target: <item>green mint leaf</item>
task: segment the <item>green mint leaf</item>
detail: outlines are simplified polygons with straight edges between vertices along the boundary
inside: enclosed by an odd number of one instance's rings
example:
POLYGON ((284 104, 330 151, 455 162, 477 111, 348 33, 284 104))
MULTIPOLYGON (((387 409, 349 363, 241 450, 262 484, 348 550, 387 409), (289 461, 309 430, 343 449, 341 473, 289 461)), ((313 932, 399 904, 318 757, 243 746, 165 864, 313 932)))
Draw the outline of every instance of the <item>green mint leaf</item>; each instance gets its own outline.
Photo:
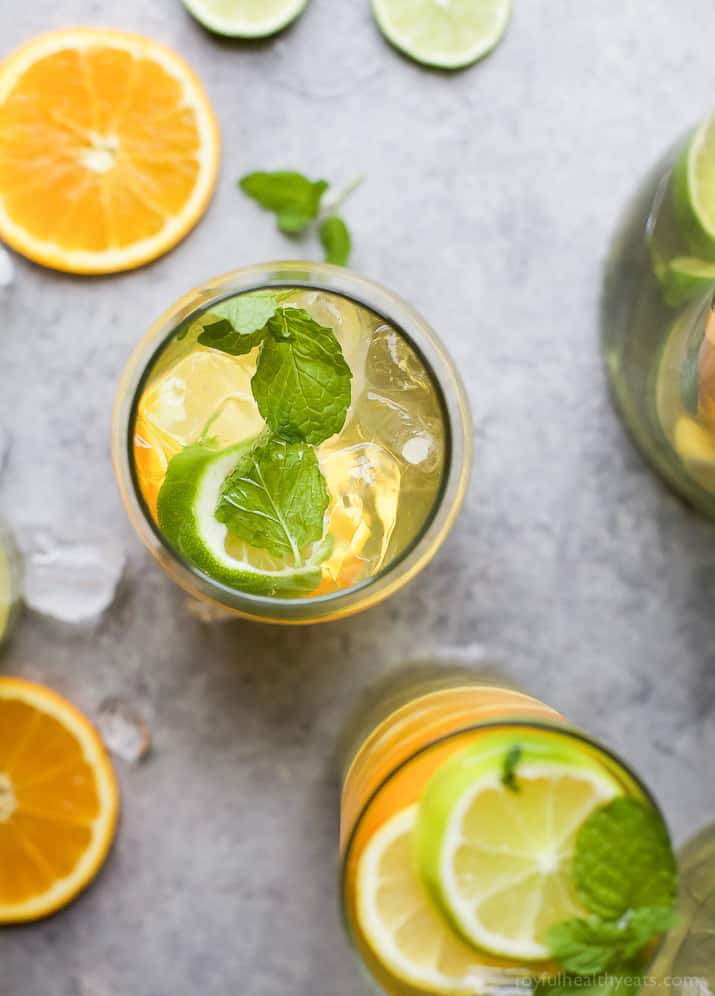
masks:
MULTIPOLYGON (((314 561, 313 550, 305 557, 308 544, 320 544, 323 539, 326 512, 329 502, 329 494, 314 451, 303 443, 286 441, 269 436, 259 441, 228 477, 222 486, 215 517, 227 526, 230 532, 250 545, 267 550, 274 556, 288 558, 297 566, 314 561)), ((322 543, 320 556, 324 558, 330 548, 322 543)))
POLYGON ((521 760, 523 753, 522 747, 517 743, 511 746, 504 759, 501 780, 503 785, 512 792, 519 793, 521 790, 516 778, 516 769, 521 760))
POLYGON ((212 306, 211 310, 202 320, 204 328, 198 337, 198 342, 202 345, 217 349, 234 356, 247 354, 260 344, 266 334, 265 325, 278 309, 278 301, 275 296, 264 294, 246 294, 224 301, 212 306))
POLYGON ((303 232, 318 215, 321 199, 329 185, 325 180, 311 181, 300 173, 287 171, 255 172, 244 177, 238 182, 242 191, 257 202, 263 208, 276 214, 279 228, 290 234, 303 232))
POLYGON ((546 937, 553 956, 567 972, 583 976, 596 975, 606 971, 615 965, 630 961, 654 939, 673 927, 678 922, 678 915, 672 908, 652 907, 642 907, 630 912, 616 921, 606 920, 593 916, 588 919, 572 919, 551 928, 546 937))
POLYGON ((616 920, 630 910, 645 906, 672 908, 677 892, 677 868, 667 831, 659 815, 651 805, 632 798, 619 797, 595 809, 580 827, 576 839, 572 870, 578 898, 586 908, 605 919, 616 920))
POLYGON ((324 219, 320 226, 319 233, 321 242, 327 262, 343 266, 347 265, 351 254, 352 244, 349 230, 342 218, 333 215, 324 219))
POLYGON ((276 435, 288 440, 300 440, 317 445, 342 429, 351 400, 351 382, 352 374, 333 330, 319 325, 308 312, 297 308, 279 308, 267 324, 268 335, 264 341, 256 372, 252 381, 252 390, 262 416, 276 435))

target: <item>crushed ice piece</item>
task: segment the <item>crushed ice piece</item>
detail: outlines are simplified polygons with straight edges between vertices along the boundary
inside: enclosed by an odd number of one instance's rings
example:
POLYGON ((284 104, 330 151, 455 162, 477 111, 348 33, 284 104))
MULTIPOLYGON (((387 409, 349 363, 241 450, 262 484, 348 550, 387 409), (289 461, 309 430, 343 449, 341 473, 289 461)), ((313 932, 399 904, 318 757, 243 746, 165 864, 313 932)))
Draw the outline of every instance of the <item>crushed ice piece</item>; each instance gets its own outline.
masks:
POLYGON ((206 624, 224 623, 236 621, 236 615, 228 610, 214 603, 194 598, 187 598, 185 604, 187 612, 194 618, 200 622, 206 624))
POLYGON ((18 540, 25 562, 25 601, 33 611, 62 622, 78 624, 98 621, 113 603, 126 567, 126 553, 115 539, 108 537, 79 541, 58 538, 45 529, 20 529, 18 540))
POLYGON ((147 723, 137 710, 128 702, 118 697, 106 699, 99 707, 96 718, 96 725, 108 750, 122 760, 135 764, 144 759, 151 749, 152 741, 151 732, 147 723))
POLYGON ((4 247, 0 246, 0 290, 7 289, 14 283, 15 275, 15 266, 11 256, 4 247))

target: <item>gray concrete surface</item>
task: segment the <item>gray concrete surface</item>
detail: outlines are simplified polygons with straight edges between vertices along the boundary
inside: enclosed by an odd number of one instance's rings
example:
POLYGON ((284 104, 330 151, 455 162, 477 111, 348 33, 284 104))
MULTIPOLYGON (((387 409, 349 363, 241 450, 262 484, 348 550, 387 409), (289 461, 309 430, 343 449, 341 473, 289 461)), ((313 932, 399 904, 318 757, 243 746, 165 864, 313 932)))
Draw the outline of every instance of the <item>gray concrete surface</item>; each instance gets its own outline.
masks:
POLYGON ((683 129, 710 108, 713 81, 711 0, 617 4, 609 0, 518 0, 508 39, 489 60, 455 77, 424 71, 400 57, 380 38, 365 0, 313 0, 302 21, 278 39, 252 47, 217 43, 201 31, 175 1, 7 0, 0 12, 1 53, 48 27, 87 22, 139 30, 174 46, 194 63, 215 103, 226 145, 217 197, 200 227, 175 252, 140 272, 96 281, 59 276, 18 260, 17 284, 4 306, 0 341, 0 412, 15 440, 3 500, 16 521, 120 536, 132 556, 127 583, 111 615, 94 631, 61 630, 27 617, 0 669, 48 682, 91 713, 106 695, 127 696, 151 721, 156 749, 147 764, 133 768, 117 762, 125 809, 116 848, 99 882, 73 907, 46 924, 0 932, 0 995, 13 996, 355 996, 366 991, 344 947, 335 910, 336 795, 331 764, 336 737, 359 692, 406 660, 451 645, 502 661, 507 673, 625 754, 654 787, 680 840, 715 813, 715 612, 715 528, 692 515, 653 478, 627 440, 608 401, 597 345, 598 295, 608 241, 620 209, 644 170, 683 129), (406 591, 363 617, 311 630, 284 630, 242 622, 209 629, 185 614, 183 596, 145 555, 128 528, 115 490, 108 455, 111 398, 121 369, 141 330, 172 300, 202 279, 237 265, 293 254, 267 218, 236 194, 235 178, 249 169, 290 166, 342 182, 363 171, 369 179, 346 208, 356 239, 355 267, 401 292, 433 321, 464 371, 475 415, 476 466, 470 496, 458 527, 432 567, 406 591))

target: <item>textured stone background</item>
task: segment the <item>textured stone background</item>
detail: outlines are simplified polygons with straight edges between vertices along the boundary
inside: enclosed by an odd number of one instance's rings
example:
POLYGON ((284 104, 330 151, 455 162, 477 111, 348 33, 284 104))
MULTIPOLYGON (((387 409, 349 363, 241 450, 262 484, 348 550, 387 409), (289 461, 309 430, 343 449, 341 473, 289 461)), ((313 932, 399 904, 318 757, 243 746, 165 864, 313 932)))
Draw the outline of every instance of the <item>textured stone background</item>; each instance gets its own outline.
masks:
POLYGON ((3 499, 17 521, 120 536, 132 553, 129 577, 116 608, 94 632, 61 631, 28 617, 0 668, 48 682, 91 713, 106 695, 126 695, 152 722, 156 753, 140 768, 117 764, 125 799, 117 847, 97 886, 50 923, 0 933, 0 996, 354 996, 365 991, 344 948, 335 909, 336 794, 331 765, 336 737, 358 693, 383 674, 430 648, 461 647, 503 662, 504 671, 623 753, 655 788, 680 839, 715 813, 712 759, 715 753, 715 530, 682 507, 651 475, 626 439, 608 401, 598 350, 598 301, 604 257, 619 211, 641 175, 681 131, 709 109, 715 73, 707 31, 713 24, 712 0, 615 4, 610 0, 519 0, 505 44, 488 61, 454 77, 422 70, 397 55, 378 35, 366 0, 314 0, 294 30, 254 47, 219 43, 200 31, 176 1, 6 0, 0 12, 2 53, 44 28, 87 22, 139 30, 178 48, 197 68, 218 111, 226 146, 218 194, 201 227, 170 256, 132 275, 93 280, 56 276, 22 261, 0 334, 0 414, 15 438, 3 499), (113 483, 108 450, 111 398, 121 369, 141 331, 168 303, 204 278, 245 263, 293 254, 269 220, 236 193, 234 179, 247 170, 290 166, 342 182, 363 171, 369 179, 347 208, 357 247, 354 266, 401 292, 432 320, 464 371, 475 415, 476 466, 468 503, 455 532, 432 567, 403 594, 360 618, 310 630, 285 630, 243 623, 207 629, 185 613, 183 596, 145 556, 126 523, 113 483))

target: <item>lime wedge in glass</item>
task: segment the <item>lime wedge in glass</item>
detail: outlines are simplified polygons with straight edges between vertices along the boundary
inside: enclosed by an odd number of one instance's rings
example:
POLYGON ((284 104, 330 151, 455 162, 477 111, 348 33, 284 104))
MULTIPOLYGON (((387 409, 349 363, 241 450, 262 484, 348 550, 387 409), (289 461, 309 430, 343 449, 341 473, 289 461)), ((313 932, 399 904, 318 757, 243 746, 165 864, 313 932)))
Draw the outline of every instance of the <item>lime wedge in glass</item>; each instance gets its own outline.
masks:
POLYGON ((388 40, 406 55, 423 64, 444 69, 458 69, 470 65, 486 55, 499 43, 507 27, 511 10, 511 0, 372 0, 373 11, 380 28, 388 40))
POLYGON ((184 4, 191 14, 207 29, 222 36, 248 39, 265 37, 276 33, 286 27, 301 14, 307 5, 308 0, 184 0, 184 4))
POLYGON ((702 123, 687 143, 677 161, 673 175, 673 192, 676 208, 684 236, 693 255, 715 260, 715 114, 702 123))
POLYGON ((158 494, 157 509, 159 525, 164 536, 175 549, 203 572, 223 584, 246 593, 265 596, 308 594, 319 586, 322 573, 319 565, 326 556, 326 540, 316 546, 313 557, 303 567, 288 565, 264 550, 253 547, 231 536, 226 526, 217 519, 215 513, 223 483, 256 440, 249 440, 223 450, 215 450, 200 444, 186 447, 169 462, 165 479, 158 494))
POLYGON ((623 792, 618 782, 587 755, 547 734, 532 731, 498 731, 483 734, 476 745, 455 756, 432 778, 422 799, 414 834, 415 857, 418 870, 434 901, 466 941, 488 954, 523 961, 545 961, 551 955, 545 938, 550 927, 571 918, 586 915, 575 894, 570 867, 578 829, 594 809, 623 792), (517 749, 520 761, 507 780, 505 761, 517 749))

